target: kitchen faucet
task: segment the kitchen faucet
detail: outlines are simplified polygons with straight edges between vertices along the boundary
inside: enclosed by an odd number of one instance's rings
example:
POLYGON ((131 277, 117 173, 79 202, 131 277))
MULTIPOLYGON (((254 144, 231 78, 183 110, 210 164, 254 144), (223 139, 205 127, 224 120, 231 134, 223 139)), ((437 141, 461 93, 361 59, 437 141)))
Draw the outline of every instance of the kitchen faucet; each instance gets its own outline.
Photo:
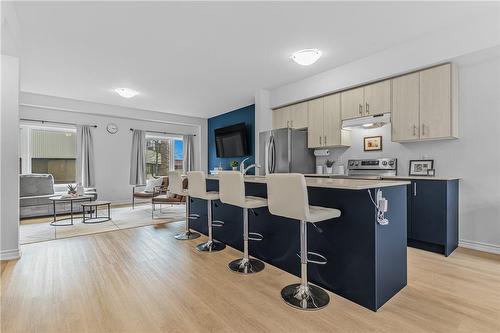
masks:
POLYGON ((261 168, 261 166, 257 164, 252 164, 247 167, 245 167, 245 161, 246 161, 251 158, 249 156, 242 161, 240 163, 240 171, 244 176, 248 170, 252 168, 261 168))

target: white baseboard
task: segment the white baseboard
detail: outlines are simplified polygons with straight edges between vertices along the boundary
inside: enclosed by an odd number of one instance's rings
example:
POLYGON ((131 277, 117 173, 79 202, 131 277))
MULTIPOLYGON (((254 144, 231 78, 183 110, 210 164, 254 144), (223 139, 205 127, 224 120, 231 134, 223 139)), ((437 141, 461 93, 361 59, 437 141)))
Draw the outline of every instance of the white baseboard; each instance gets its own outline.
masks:
POLYGON ((475 241, 463 240, 459 240, 459 247, 462 247, 489 253, 500 254, 500 246, 498 245, 489 244, 475 241))
POLYGON ((4 250, 0 252, 0 260, 15 260, 20 258, 21 254, 20 250, 18 249, 13 249, 11 250, 4 250))

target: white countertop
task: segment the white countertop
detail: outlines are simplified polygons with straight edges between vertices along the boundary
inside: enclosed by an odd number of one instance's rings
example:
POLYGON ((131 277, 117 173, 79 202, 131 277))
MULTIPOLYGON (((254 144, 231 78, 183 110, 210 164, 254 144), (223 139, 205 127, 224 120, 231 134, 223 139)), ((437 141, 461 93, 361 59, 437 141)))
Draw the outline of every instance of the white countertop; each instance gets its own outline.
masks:
MULTIPOLYGON (((338 189, 359 190, 395 186, 411 184, 409 181, 395 180, 372 180, 350 179, 342 179, 320 178, 306 177, 306 185, 309 187, 314 187, 338 189)), ((260 183, 266 184, 266 180, 265 176, 254 176, 250 175, 245 177, 245 182, 260 183)), ((218 180, 217 175, 209 175, 206 179, 211 179, 218 180)))
MULTIPOLYGON (((461 178, 457 177, 451 177, 429 176, 382 176, 383 181, 384 180, 439 180, 443 181, 454 180, 458 180, 461 178)), ((305 174, 306 177, 319 177, 326 178, 330 177, 334 178, 339 177, 348 177, 347 175, 331 174, 305 174)), ((362 177, 360 174, 359 176, 355 176, 358 177, 362 177)))

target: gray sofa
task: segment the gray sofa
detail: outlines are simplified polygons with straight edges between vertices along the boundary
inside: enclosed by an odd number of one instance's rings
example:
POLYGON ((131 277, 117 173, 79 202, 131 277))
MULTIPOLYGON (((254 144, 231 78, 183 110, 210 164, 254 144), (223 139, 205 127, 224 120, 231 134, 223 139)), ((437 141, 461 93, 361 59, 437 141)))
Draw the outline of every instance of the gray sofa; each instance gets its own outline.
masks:
MULTIPOLYGON (((20 176, 20 218, 25 218, 52 215, 53 213, 53 206, 50 197, 67 193, 63 187, 56 190, 54 186, 53 176, 50 174, 24 174, 20 176)), ((70 210, 70 203, 57 203, 56 206, 57 214, 68 213, 70 210)), ((97 200, 97 191, 93 188, 85 188, 85 194, 93 196, 93 200, 97 200)), ((74 212, 81 212, 81 206, 77 203, 73 203, 73 208, 74 212)))

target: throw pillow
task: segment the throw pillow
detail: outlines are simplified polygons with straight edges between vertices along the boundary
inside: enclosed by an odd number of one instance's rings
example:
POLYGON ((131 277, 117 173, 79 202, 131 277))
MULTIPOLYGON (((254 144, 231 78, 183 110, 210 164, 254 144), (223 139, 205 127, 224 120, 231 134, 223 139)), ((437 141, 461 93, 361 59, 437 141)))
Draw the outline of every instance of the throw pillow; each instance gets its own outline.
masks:
POLYGON ((145 190, 144 188, 144 192, 148 193, 152 193, 154 188, 158 186, 161 186, 163 182, 163 178, 161 177, 159 178, 152 178, 147 180, 145 190))

